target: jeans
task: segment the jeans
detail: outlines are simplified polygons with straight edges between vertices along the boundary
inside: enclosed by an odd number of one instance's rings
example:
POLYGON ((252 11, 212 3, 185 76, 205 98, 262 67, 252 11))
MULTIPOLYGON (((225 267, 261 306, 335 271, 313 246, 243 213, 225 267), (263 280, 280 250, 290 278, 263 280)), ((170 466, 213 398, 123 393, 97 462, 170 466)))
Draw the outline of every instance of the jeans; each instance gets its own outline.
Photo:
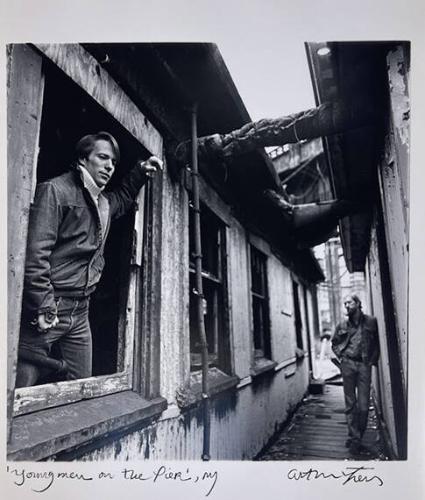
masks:
POLYGON ((345 410, 347 421, 349 436, 355 441, 360 441, 367 427, 367 422, 369 406, 371 379, 371 365, 344 357, 343 356, 341 364, 341 372, 343 380, 343 385, 345 401, 345 410))
POLYGON ((66 363, 68 369, 66 379, 71 380, 90 377, 92 373, 92 340, 88 314, 89 310, 89 297, 58 297, 57 304, 59 324, 44 332, 39 332, 36 326, 30 324, 27 320, 23 319, 21 327, 18 355, 18 361, 16 387, 24 387, 35 385, 41 376, 45 375, 48 370, 39 364, 35 364, 27 361, 30 356, 39 358, 43 357, 48 360, 53 344, 58 344, 63 359, 66 363))

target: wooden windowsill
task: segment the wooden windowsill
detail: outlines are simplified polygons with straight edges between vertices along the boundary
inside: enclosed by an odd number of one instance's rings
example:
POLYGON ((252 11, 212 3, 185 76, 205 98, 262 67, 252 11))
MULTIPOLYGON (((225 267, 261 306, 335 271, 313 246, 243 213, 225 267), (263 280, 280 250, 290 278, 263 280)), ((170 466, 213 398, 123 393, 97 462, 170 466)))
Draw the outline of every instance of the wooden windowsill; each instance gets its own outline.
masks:
POLYGON ((251 370, 251 375, 252 377, 256 377, 264 373, 266 373, 274 370, 277 365, 277 363, 276 362, 266 358, 262 357, 258 358, 255 358, 254 363, 254 365, 251 370))
MULTIPOLYGON (((179 407, 184 409, 194 405, 202 400, 202 372, 201 370, 195 371, 190 374, 190 385, 178 391, 178 396, 177 398, 179 407)), ((208 371, 208 394, 210 398, 225 391, 234 388, 235 390, 240 380, 237 376, 227 375, 216 367, 210 367, 208 371)))
POLYGON ((137 426, 147 419, 157 416, 168 406, 165 399, 160 397, 149 401, 142 398, 136 393, 131 391, 123 392, 74 403, 55 408, 51 408, 33 413, 15 417, 13 423, 11 441, 8 447, 7 459, 13 461, 23 460, 32 461, 39 461, 53 456, 61 452, 71 450, 76 447, 87 445, 114 432, 121 431, 137 426))

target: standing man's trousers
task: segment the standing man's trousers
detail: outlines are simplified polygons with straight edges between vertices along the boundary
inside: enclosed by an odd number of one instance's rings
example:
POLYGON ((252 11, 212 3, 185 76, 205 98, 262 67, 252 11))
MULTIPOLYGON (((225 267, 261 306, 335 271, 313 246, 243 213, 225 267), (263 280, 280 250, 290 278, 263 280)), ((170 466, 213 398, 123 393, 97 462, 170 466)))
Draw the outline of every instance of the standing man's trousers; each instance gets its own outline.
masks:
POLYGON ((38 379, 43 375, 43 368, 27 361, 34 354, 39 357, 48 357, 53 344, 58 344, 63 359, 67 366, 67 379, 70 380, 90 377, 92 373, 92 339, 89 321, 89 297, 60 297, 57 301, 59 323, 45 332, 39 332, 36 326, 30 325, 28 321, 23 320, 20 334, 19 349, 19 358, 17 372, 16 387, 26 387, 36 384, 38 379))
POLYGON ((358 361, 343 357, 340 368, 343 380, 343 384, 345 401, 345 411, 347 420, 349 436, 355 441, 360 441, 367 427, 371 380, 371 365, 358 361))

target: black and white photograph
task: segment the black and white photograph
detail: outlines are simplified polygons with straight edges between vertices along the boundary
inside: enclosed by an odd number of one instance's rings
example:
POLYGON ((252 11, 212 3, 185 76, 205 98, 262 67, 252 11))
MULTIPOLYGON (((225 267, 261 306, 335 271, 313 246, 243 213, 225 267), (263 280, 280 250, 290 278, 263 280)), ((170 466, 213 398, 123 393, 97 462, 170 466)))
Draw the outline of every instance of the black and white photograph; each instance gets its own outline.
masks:
MULTIPOLYGON (((397 463, 404 479, 418 451, 411 428, 419 428, 414 418, 421 396, 410 391, 412 356, 417 361, 419 347, 412 335, 412 281, 418 283, 411 264, 412 217, 422 210, 412 205, 411 129, 416 114, 412 91, 414 36, 334 37, 334 30, 294 39, 289 44, 266 43, 267 31, 252 33, 262 50, 243 49, 245 28, 234 25, 233 46, 219 37, 85 37, 62 40, 46 32, 42 37, 7 39, 3 47, 5 59, 5 234, 6 246, 4 346, 5 483, 13 498, 53 498, 94 497, 97 483, 104 498, 140 498, 146 494, 163 498, 227 498, 224 477, 233 465, 254 484, 256 472, 280 478, 270 498, 289 483, 292 498, 310 498, 305 487, 342 490, 377 498, 397 477, 397 463)), ((263 491, 239 479, 229 494, 248 498, 263 491)), ((419 480, 415 479, 405 498, 419 498, 419 480)))

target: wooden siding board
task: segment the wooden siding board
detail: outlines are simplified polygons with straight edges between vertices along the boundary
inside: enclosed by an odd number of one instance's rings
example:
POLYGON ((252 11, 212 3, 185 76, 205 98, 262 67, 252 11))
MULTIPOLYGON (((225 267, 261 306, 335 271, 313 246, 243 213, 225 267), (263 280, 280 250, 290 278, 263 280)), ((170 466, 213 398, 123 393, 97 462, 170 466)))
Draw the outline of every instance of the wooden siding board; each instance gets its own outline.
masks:
POLYGON ((231 225, 231 207, 224 202, 216 191, 210 187, 206 181, 201 177, 199 177, 199 192, 200 200, 208 206, 226 225, 231 225))
POLYGON ((293 354, 295 351, 295 335, 294 322, 291 316, 287 315, 288 311, 288 307, 291 307, 290 314, 292 314, 292 303, 290 295, 292 292, 291 278, 289 270, 273 255, 268 260, 268 273, 271 335, 273 358, 279 364, 288 359, 293 359, 293 354))
POLYGON ((9 56, 8 101, 7 119, 8 135, 8 148, 7 152, 8 170, 8 298, 9 307, 7 324, 8 328, 7 414, 9 426, 13 412, 14 392, 19 334, 24 272, 29 209, 33 188, 33 171, 38 149, 38 137, 40 125, 43 88, 43 82, 41 68, 41 58, 29 46, 17 44, 12 46, 9 56))
POLYGON ((378 365, 378 372, 380 388, 379 392, 382 400, 382 408, 384 420, 388 429, 393 443, 396 443, 396 435, 393 399, 390 382, 391 378, 390 371, 388 349, 388 344, 386 331, 384 307, 382 293, 381 272, 378 253, 378 244, 376 230, 376 220, 372 227, 371 242, 370 251, 368 257, 368 266, 370 285, 372 308, 373 315, 377 317, 378 323, 380 350, 380 361, 378 365))
POLYGON ((252 327, 251 311, 250 278, 247 237, 244 228, 238 223, 234 221, 228 231, 229 251, 228 257, 229 265, 229 292, 232 298, 231 303, 231 318, 233 338, 234 360, 235 373, 241 378, 250 376, 253 352, 252 327))
POLYGON ((83 399, 93 398, 122 391, 130 387, 129 373, 124 372, 115 374, 73 381, 68 381, 36 386, 21 388, 16 393, 14 405, 14 415, 16 416, 56 406, 68 404, 83 399))
POLYGON ((385 156, 379 168, 379 181, 386 231, 388 255, 391 269, 391 277, 400 351, 403 367, 404 387, 407 383, 407 345, 408 311, 409 246, 409 178, 410 106, 408 88, 408 71, 406 59, 402 46, 398 46, 394 51, 390 51, 387 58, 387 62, 391 112, 388 134, 386 140, 385 156))
POLYGON ((145 349, 149 354, 149 373, 147 377, 149 384, 146 396, 150 398, 158 397, 160 393, 160 346, 161 312, 162 307, 161 300, 161 291, 162 283, 161 278, 162 256, 162 230, 163 218, 162 213, 163 205, 162 201, 163 187, 163 174, 158 174, 151 181, 151 197, 150 202, 152 213, 152 217, 151 221, 152 227, 149 261, 150 285, 144 309, 150 315, 150 336, 149 345, 145 344, 145 349))
POLYGON ((129 131, 150 153, 158 156, 162 156, 162 138, 159 133, 138 108, 122 90, 118 85, 94 58, 80 44, 35 44, 38 50, 51 60, 75 82, 82 88, 129 131))
POLYGON ((409 258, 408 241, 406 235, 404 222, 402 201, 400 193, 400 179, 397 173, 394 169, 394 165, 383 165, 381 176, 381 194, 383 205, 389 263, 391 271, 390 278, 391 276, 392 289, 394 297, 395 316, 398 333, 398 338, 399 346, 403 368, 404 386, 407 387, 407 343, 408 321, 408 298, 409 258))
POLYGON ((395 50, 389 51, 387 58, 387 63, 389 84, 394 144, 395 153, 397 160, 397 168, 400 178, 400 194, 403 207, 404 223, 407 238, 408 238, 409 218, 409 190, 410 136, 410 110, 409 83, 410 69, 408 64, 410 47, 405 45, 398 45, 395 50))
POLYGON ((317 378, 319 374, 319 369, 317 361, 317 355, 319 354, 316 350, 317 342, 320 342, 320 332, 317 328, 317 323, 315 320, 315 314, 313 289, 314 285, 306 286, 306 294, 307 302, 306 309, 308 313, 308 318, 309 326, 308 330, 310 338, 310 354, 312 366, 313 377, 317 378))
MULTIPOLYGON (((308 372, 302 364, 292 379, 285 379, 283 371, 278 372, 270 381, 270 385, 254 388, 252 384, 244 387, 233 394, 231 390, 216 396, 211 403, 211 458, 217 460, 232 460, 251 459, 256 456, 274 434, 278 425, 284 422, 295 405, 302 399, 308 384, 308 372)), ((176 417, 156 422, 145 429, 131 433, 90 453, 82 455, 78 460, 104 460, 112 457, 115 460, 140 460, 140 441, 149 439, 149 458, 153 460, 200 460, 202 455, 203 427, 200 423, 200 407, 193 407, 176 417)), ((346 431, 346 427, 341 427, 346 431)))
POLYGON ((263 239, 251 233, 249 235, 249 243, 255 247, 269 257, 271 256, 271 249, 270 244, 263 239))
POLYGON ((175 402, 177 389, 189 383, 190 367, 189 324, 189 275, 188 208, 188 194, 181 184, 172 182, 170 175, 164 175, 163 183, 162 240, 163 256, 161 266, 162 283, 161 288, 161 316, 160 355, 161 393, 170 402, 175 402))
POLYGON ((67 405, 60 408, 49 409, 37 414, 23 415, 15 420, 12 439, 8 452, 8 460, 40 460, 63 451, 70 451, 72 448, 102 437, 102 440, 109 433, 138 424, 142 425, 142 421, 158 414, 165 408, 166 402, 161 398, 150 401, 144 400, 131 391, 67 405))

